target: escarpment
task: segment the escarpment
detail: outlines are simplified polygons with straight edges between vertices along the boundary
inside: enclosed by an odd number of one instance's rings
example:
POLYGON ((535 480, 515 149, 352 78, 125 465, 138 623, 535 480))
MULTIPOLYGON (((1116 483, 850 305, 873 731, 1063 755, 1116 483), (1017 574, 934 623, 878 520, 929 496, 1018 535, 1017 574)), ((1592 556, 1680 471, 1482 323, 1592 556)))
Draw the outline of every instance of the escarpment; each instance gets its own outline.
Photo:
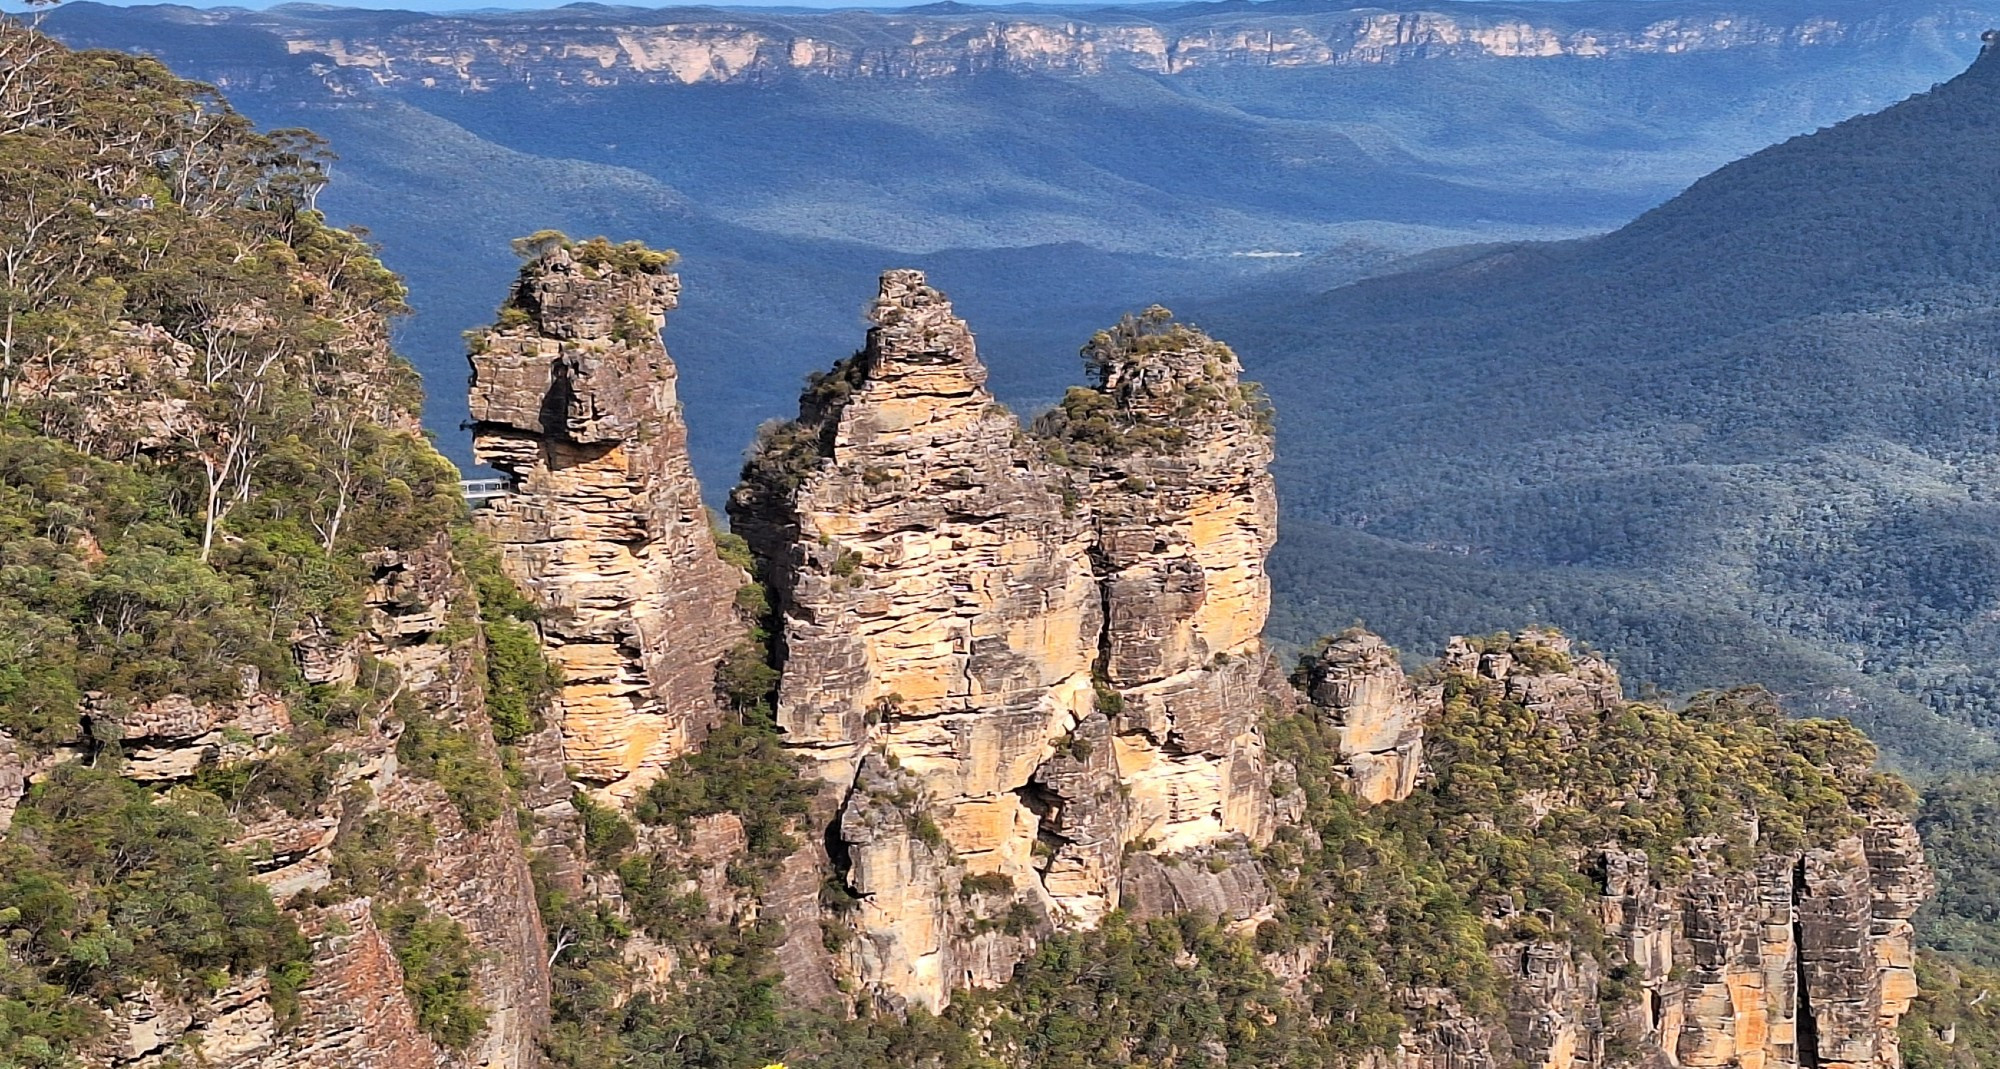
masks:
POLYGON ((765 431, 729 504, 738 539, 713 533, 690 469, 661 327, 679 289, 667 253, 540 234, 496 325, 471 336, 478 449, 506 478, 468 517, 461 483, 417 427, 415 376, 387 344, 401 283, 307 204, 324 175, 295 135, 264 135, 147 59, 73 55, 27 29, 0 23, 0 73, 31 63, 63 93, 0 76, 0 112, 32 117, 32 166, 0 151, 0 225, 17 189, 61 210, 6 238, 32 251, 33 314, 0 291, 17 331, 0 352, 0 1065, 361 1069, 645 1065, 1194 1066, 1899 1069, 1899 1024, 1917 996, 1911 916, 1933 888, 1901 780, 1873 771, 1874 748, 1845 723, 1787 719, 1761 691, 1701 695, 1678 709, 1627 699, 1613 668, 1546 629, 1457 640, 1421 668, 1359 629, 1312 649, 1288 680, 1263 643, 1275 522, 1270 414, 1228 347, 1156 309, 1120 322, 1084 347, 1089 380, 1028 429, 992 400, 969 328, 918 272, 884 275, 864 349, 808 384, 798 418, 765 431), (168 184, 201 144, 233 163, 168 184))
POLYGON ((702 811, 700 777, 798 774, 802 795, 780 812, 744 803, 736 839, 684 821, 608 853, 635 917, 661 878, 704 902, 709 933, 625 950, 693 997, 711 985, 703 939, 770 946, 768 979, 801 1011, 893 1022, 918 1009, 962 1024, 1041 1013, 1022 993, 1087 982, 1065 970, 1101 938, 1165 938, 1154 922, 1210 933, 1186 968, 1219 968, 1218 946, 1294 1006, 1346 1005, 1347 1024, 1325 1019, 1284 1040, 1271 1062, 1409 1067, 1686 1065, 1889 1069, 1899 1064, 1895 1029, 1913 994, 1911 914, 1930 886, 1897 780, 1871 772, 1872 748, 1846 726, 1784 719, 1756 694, 1713 695, 1678 713, 1626 699, 1613 669, 1549 631, 1454 642, 1437 663, 1413 674, 1381 639, 1357 630, 1327 641, 1287 681, 1261 642, 1270 596, 1262 565, 1276 535, 1268 410, 1227 347, 1157 309, 1115 325, 1084 347, 1091 379, 1027 429, 991 399, 969 329, 918 272, 885 274, 864 349, 808 382, 797 419, 765 428, 729 504, 761 580, 771 684, 735 695, 732 714, 765 757, 707 759, 698 739, 637 797, 641 823, 702 811))
POLYGON ((525 265, 496 326, 474 336, 471 391, 475 454, 507 477, 509 491, 477 511, 477 527, 498 545, 506 571, 539 605, 538 631, 563 675, 550 710, 560 725, 561 760, 578 778, 616 799, 628 800, 658 776, 667 762, 696 746, 721 714, 715 691, 717 665, 745 634, 731 603, 745 576, 720 560, 686 453, 686 431, 675 394, 676 369, 658 339, 666 312, 676 305, 679 284, 664 255, 556 242, 525 265))
MULTIPOLYGON (((1899 27, 1895 14, 1776 13, 1758 8, 1641 14, 1601 8, 1579 18, 1532 10, 1261 9, 1192 6, 1140 16, 921 9, 877 13, 797 14, 778 20, 738 12, 723 20, 704 13, 667 12, 649 18, 619 11, 436 16, 419 19, 299 18, 280 12, 246 12, 212 16, 279 37, 283 47, 374 85, 425 90, 490 91, 517 86, 584 87, 768 82, 786 78, 942 80, 996 73, 1089 76, 1125 68, 1176 77, 1230 69, 1301 70, 1462 60, 1603 59, 1739 50, 1780 54, 1849 47, 1881 40, 1899 27)), ((1932 34, 1972 36, 1985 26, 1977 11, 1923 13, 1932 34)))

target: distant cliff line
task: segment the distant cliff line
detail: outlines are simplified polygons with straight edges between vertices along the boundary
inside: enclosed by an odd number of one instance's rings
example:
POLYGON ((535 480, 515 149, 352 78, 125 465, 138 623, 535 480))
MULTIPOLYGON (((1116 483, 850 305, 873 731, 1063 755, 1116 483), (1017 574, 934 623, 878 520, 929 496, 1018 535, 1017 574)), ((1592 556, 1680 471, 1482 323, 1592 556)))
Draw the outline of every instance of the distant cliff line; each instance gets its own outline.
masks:
POLYGON ((1866 44, 1914 32, 1943 46, 1973 41, 1997 14, 1971 6, 1923 4, 1864 8, 1838 3, 1786 12, 1663 3, 1591 8, 1580 15, 1568 4, 1420 8, 1268 11, 1256 6, 1201 5, 1158 12, 1027 13, 974 10, 772 16, 697 8, 648 13, 633 9, 582 8, 520 14, 429 17, 404 12, 232 11, 189 13, 189 18, 269 31, 293 54, 315 58, 384 87, 483 91, 500 88, 756 82, 795 76, 853 79, 931 80, 993 72, 1092 75, 1123 69, 1171 75, 1226 68, 1299 69, 1396 64, 1441 59, 1649 56, 1745 49, 1788 50, 1866 44))

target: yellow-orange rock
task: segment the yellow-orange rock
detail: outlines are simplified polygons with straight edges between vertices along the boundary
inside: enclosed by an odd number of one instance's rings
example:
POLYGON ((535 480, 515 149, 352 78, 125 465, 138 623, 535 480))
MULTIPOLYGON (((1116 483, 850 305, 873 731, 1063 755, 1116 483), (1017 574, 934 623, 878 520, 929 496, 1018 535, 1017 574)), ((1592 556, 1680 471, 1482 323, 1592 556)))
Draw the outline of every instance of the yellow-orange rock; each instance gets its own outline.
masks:
POLYGON ((686 451, 686 433, 675 390, 676 371, 657 335, 678 296, 678 278, 660 266, 609 263, 554 247, 522 270, 501 325, 477 337, 471 399, 476 456, 508 476, 510 491, 477 511, 477 525, 499 545, 507 572, 541 605, 543 643, 564 673, 553 711, 560 718, 562 759, 582 779, 613 799, 628 800, 704 736, 719 716, 714 677, 719 660, 745 634, 730 605, 745 576, 719 559, 686 451))

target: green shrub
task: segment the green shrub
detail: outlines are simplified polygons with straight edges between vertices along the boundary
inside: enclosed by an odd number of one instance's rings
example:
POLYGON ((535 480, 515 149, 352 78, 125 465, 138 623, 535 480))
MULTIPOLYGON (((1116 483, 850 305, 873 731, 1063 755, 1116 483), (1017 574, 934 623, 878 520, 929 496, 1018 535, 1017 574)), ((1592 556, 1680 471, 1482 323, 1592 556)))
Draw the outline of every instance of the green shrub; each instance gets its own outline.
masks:
POLYGON ((612 863, 638 843, 635 828, 617 810, 597 804, 588 795, 578 792, 572 796, 572 805, 576 808, 582 827, 585 852, 593 860, 601 864, 612 863))
POLYGON ((463 729, 447 726, 420 713, 410 702, 403 715, 404 730, 397 742, 397 753, 405 772, 437 782, 470 828, 482 828, 503 813, 505 794, 499 768, 482 750, 475 736, 463 729))
POLYGON ((452 918, 435 916, 420 903, 402 903, 377 909, 376 919, 394 950, 404 973, 404 989, 414 1007, 419 1027, 445 1047, 464 1049, 484 1030, 488 1014, 479 1001, 472 972, 478 960, 462 925, 452 918))
POLYGON ((728 720, 710 734, 700 750, 677 759, 641 796, 633 814, 643 823, 687 828, 694 818, 729 812, 742 820, 752 858, 771 863, 797 846, 787 829, 792 820, 805 814, 818 788, 818 781, 807 778, 800 758, 786 751, 765 711, 749 710, 738 720, 728 720))

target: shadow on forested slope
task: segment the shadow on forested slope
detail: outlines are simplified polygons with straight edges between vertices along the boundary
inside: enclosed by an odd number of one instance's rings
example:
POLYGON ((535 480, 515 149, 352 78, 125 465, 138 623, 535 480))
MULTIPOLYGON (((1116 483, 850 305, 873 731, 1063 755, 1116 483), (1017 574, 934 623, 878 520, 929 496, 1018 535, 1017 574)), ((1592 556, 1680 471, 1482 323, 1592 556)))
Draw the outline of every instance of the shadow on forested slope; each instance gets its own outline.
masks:
POLYGON ((1278 567, 1294 638, 1361 618, 1406 642, 1446 629, 1483 630, 1533 615, 1599 639, 1639 678, 1684 690, 1757 677, 1782 685, 1800 710, 1851 715, 1910 762, 1950 764, 1989 754, 2000 707, 2000 510, 1993 493, 2000 466, 2000 300, 2000 57, 1989 54, 1958 79, 1892 108, 1772 147, 1703 179, 1679 197, 1602 239, 1481 249, 1307 299, 1276 295, 1205 316, 1284 403, 1279 453, 1282 485, 1295 518, 1278 567))

